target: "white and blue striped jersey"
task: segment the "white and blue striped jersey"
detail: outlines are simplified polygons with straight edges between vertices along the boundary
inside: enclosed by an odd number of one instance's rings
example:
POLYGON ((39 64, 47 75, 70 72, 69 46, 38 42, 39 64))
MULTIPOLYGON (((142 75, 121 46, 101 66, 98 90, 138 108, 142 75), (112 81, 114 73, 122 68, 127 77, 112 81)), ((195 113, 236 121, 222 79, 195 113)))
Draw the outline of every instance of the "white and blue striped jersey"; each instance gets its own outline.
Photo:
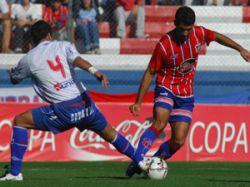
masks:
POLYGON ((26 78, 31 78, 33 83, 33 87, 36 93, 45 101, 49 103, 56 103, 69 100, 81 95, 86 89, 80 82, 76 80, 74 69, 73 71, 74 66, 73 62, 80 55, 76 49, 71 43, 63 41, 44 41, 37 46, 26 54, 18 63, 14 70, 10 75, 12 79, 18 82, 26 78))

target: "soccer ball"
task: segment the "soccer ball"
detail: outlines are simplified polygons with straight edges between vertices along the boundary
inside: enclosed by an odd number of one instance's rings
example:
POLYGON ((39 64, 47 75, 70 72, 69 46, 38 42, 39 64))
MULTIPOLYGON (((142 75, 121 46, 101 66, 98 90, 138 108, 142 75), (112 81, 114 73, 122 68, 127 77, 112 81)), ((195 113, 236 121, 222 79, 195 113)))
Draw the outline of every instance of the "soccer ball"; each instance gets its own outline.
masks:
POLYGON ((165 178, 167 176, 168 172, 168 168, 167 163, 163 159, 156 157, 152 157, 151 162, 150 161, 149 165, 146 175, 147 173, 147 175, 150 179, 161 180, 165 178))

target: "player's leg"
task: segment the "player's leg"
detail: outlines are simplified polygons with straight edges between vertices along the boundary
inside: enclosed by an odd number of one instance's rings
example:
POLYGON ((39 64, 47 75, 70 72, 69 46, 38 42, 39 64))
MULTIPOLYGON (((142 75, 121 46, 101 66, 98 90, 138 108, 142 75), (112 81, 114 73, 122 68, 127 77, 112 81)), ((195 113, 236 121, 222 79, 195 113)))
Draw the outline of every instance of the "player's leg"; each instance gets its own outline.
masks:
POLYGON ((127 169, 126 174, 128 177, 132 177, 135 173, 140 173, 142 169, 138 168, 138 163, 140 166, 140 162, 145 158, 143 158, 146 153, 147 153, 151 146, 154 141, 160 133, 165 127, 167 123, 170 116, 171 111, 173 107, 173 97, 172 93, 165 89, 161 87, 156 87, 155 91, 154 112, 153 118, 153 122, 150 128, 147 129, 142 135, 139 141, 135 156, 135 162, 131 162, 127 169))
POLYGON ((146 130, 142 135, 139 142, 136 152, 135 157, 137 162, 140 162, 146 154, 154 141, 163 129, 164 129, 168 122, 174 103, 173 99, 174 97, 172 93, 166 89, 162 87, 156 87, 155 92, 155 96, 153 114, 153 121, 151 127, 146 130))
POLYGON ((167 125, 170 114, 171 111, 161 107, 155 107, 154 110, 154 118, 152 124, 142 135, 139 141, 135 156, 135 159, 137 163, 138 163, 143 160, 144 157, 148 151, 151 147, 154 141, 159 135, 160 133, 165 127, 167 125))
POLYGON ((6 19, 8 20, 4 20, 3 23, 3 30, 2 45, 2 52, 5 53, 10 53, 12 52, 10 48, 11 31, 11 23, 10 19, 6 19))
POLYGON ((135 150, 134 148, 129 141, 112 127, 108 124, 107 124, 103 130, 98 133, 103 139, 111 143, 120 153, 124 154, 129 157, 133 160, 134 158, 135 150))
POLYGON ((37 129, 32 117, 32 112, 33 111, 29 110, 28 111, 18 115, 14 118, 13 128, 11 144, 11 165, 10 170, 5 173, 5 175, 0 178, 0 181, 5 180, 23 180, 22 174, 21 173, 22 163, 23 157, 26 151, 26 149, 28 145, 28 129, 37 129))
POLYGON ((134 155, 135 151, 134 147, 130 144, 131 143, 112 127, 109 124, 104 116, 97 107, 95 103, 92 100, 86 93, 83 97, 86 97, 88 101, 87 104, 89 106, 86 106, 88 110, 86 111, 91 111, 91 114, 87 115, 79 121, 76 126, 80 131, 82 131, 86 129, 91 130, 98 134, 105 140, 113 144, 116 149, 121 153, 126 155, 132 159, 134 155))
POLYGON ((189 130, 190 124, 186 122, 174 122, 170 123, 172 131, 171 136, 171 138, 167 141, 163 143, 155 154, 154 156, 157 156, 165 159, 169 159, 172 155, 176 153, 176 151, 180 149, 184 144, 189 130))
POLYGON ((135 32, 136 37, 141 38, 145 37, 144 36, 145 20, 145 10, 143 6, 138 6, 136 20, 136 34, 135 32))
POLYGON ((50 131, 54 133, 54 134, 65 131, 65 130, 69 129, 68 125, 63 125, 69 123, 61 119, 54 111, 55 105, 54 107, 50 106, 45 106, 33 109, 18 115, 15 117, 13 127, 13 133, 11 142, 11 165, 10 169, 4 176, 0 178, 0 180, 22 180, 22 176, 21 172, 23 159, 24 154, 25 154, 28 143, 28 129, 36 129, 46 131, 50 131))
POLYGON ((140 174, 143 168, 143 170, 147 169, 147 163, 143 162, 144 157, 150 148, 154 141, 160 133, 165 127, 168 121, 169 115, 170 115, 170 111, 164 108, 159 107, 155 107, 154 110, 154 117, 152 125, 143 133, 139 141, 134 158, 134 161, 130 163, 126 171, 126 175, 131 178, 135 173, 140 174))
POLYGON ((126 20, 128 16, 128 13, 123 9, 124 8, 120 6, 116 8, 114 12, 114 17, 117 24, 116 32, 116 36, 121 38, 125 38, 126 36, 126 20))
POLYGON ((168 141, 163 143, 155 154, 155 156, 163 157, 163 158, 167 159, 171 157, 177 150, 181 148, 181 147, 185 142, 185 140, 188 134, 189 129, 192 119, 192 113, 194 105, 194 100, 193 96, 188 98, 175 98, 175 103, 174 108, 171 113, 171 115, 169 120, 171 127, 172 132, 171 137, 168 141))

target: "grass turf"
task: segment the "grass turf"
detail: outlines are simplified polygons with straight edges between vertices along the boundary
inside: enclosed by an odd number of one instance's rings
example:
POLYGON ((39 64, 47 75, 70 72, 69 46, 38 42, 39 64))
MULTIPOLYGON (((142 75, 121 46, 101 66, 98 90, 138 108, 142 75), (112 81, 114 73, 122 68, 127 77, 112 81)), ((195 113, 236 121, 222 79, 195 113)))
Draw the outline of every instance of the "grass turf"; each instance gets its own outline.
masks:
MULTIPOLYGON (((24 181, 21 182, 9 181, 4 182, 0 181, 0 187, 4 186, 9 187, 22 186, 29 187, 67 187, 71 186, 102 187, 186 187, 211 187, 250 187, 250 163, 206 162, 168 162, 169 173, 166 179, 162 180, 150 180, 138 175, 130 179, 126 178, 124 174, 128 163, 124 162, 47 162, 37 162, 35 163, 24 163, 23 169, 24 181)), ((0 163, 0 168, 3 168, 6 163, 0 163)), ((4 172, 4 169, 0 169, 0 172, 4 172)))

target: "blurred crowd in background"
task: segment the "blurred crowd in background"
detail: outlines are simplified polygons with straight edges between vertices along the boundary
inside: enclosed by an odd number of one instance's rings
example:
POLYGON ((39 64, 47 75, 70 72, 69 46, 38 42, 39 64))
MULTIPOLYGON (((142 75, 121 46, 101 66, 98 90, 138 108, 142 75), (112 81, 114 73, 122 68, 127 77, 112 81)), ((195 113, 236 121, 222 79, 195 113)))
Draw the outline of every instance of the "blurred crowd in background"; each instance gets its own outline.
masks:
MULTIPOLYGON (((174 6, 187 4, 185 0, 71 0, 73 1, 65 0, 0 0, 0 23, 1 27, 0 32, 1 46, 0 53, 27 53, 32 47, 31 38, 29 32, 31 25, 40 19, 44 19, 51 24, 53 31, 54 38, 57 40, 68 40, 81 46, 81 53, 90 54, 100 54, 99 30, 100 28, 98 24, 104 21, 115 25, 113 37, 124 38, 127 36, 125 27, 127 22, 133 22, 135 26, 134 38, 146 38, 151 37, 144 33, 145 11, 143 6, 148 5, 174 6)), ((224 0, 223 5, 227 6, 236 5, 250 6, 250 0, 224 0)), ((190 5, 212 5, 216 6, 219 2, 216 0, 209 1, 207 0, 192 0, 190 5)))

